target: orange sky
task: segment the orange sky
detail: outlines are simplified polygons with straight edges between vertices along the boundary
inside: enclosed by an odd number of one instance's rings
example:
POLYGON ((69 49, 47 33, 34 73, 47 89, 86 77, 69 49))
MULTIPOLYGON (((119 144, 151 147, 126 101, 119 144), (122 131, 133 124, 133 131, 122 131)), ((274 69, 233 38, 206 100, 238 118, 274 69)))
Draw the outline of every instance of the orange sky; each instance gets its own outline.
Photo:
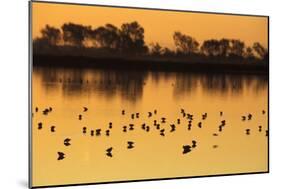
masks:
POLYGON ((172 36, 175 31, 181 31, 181 32, 192 36, 200 42, 206 39, 217 38, 215 39, 226 38, 231 38, 240 39, 246 42, 246 45, 252 45, 252 43, 258 41, 268 48, 268 32, 267 25, 268 21, 267 17, 239 16, 230 15, 208 14, 185 12, 150 10, 138 9, 116 8, 107 7, 87 6, 49 3, 33 2, 32 18, 33 26, 33 38, 40 36, 40 30, 47 24, 57 27, 59 27, 66 22, 70 22, 79 23, 85 25, 90 25, 94 28, 109 23, 113 24, 119 27, 124 22, 138 21, 145 29, 145 40, 147 44, 154 42, 158 42, 163 46, 174 48, 174 45, 172 36))

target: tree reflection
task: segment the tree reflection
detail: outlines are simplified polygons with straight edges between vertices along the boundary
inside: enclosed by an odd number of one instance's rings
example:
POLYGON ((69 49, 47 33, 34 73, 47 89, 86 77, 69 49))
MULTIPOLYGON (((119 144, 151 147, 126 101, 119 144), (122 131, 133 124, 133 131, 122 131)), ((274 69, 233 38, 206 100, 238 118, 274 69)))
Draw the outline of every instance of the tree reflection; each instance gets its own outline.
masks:
POLYGON ((147 72, 127 70, 111 70, 93 69, 89 70, 83 69, 68 69, 46 68, 34 70, 41 76, 42 82, 45 88, 52 82, 53 90, 57 90, 61 86, 64 96, 77 96, 85 94, 97 94, 106 98, 112 98, 118 95, 123 99, 133 102, 135 102, 141 98, 143 93, 143 87, 148 74, 147 72))
POLYGON ((97 95, 102 98, 106 98, 110 99, 115 97, 119 97, 123 100, 126 100, 134 103, 142 99, 144 88, 148 82, 152 82, 153 87, 162 84, 167 85, 167 93, 169 93, 169 87, 171 87, 173 95, 177 98, 183 97, 197 92, 198 88, 208 95, 239 95, 243 93, 243 90, 247 90, 249 89, 257 93, 268 88, 268 77, 263 75, 252 75, 230 74, 209 74, 181 72, 152 72, 132 70, 116 70, 94 69, 72 69, 50 68, 37 68, 34 70, 42 82, 43 87, 49 92, 62 89, 62 94, 66 97, 73 97, 81 95, 97 95))
POLYGON ((188 73, 178 73, 177 75, 176 73, 176 78, 173 92, 175 96, 179 97, 182 96, 187 95, 197 90, 197 86, 199 77, 199 75, 188 73))

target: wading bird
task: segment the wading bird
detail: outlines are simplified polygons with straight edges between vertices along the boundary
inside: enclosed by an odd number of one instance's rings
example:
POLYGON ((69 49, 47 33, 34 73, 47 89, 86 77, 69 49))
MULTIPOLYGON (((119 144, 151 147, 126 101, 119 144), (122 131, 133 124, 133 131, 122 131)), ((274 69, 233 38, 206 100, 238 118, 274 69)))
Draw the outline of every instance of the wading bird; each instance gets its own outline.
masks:
POLYGON ((56 152, 58 153, 58 157, 57 160, 63 160, 65 158, 65 154, 62 152, 56 152))
POLYGON ((66 138, 64 141, 64 145, 67 146, 72 145, 70 143, 71 139, 70 138, 66 138))
POLYGON ((189 145, 183 145, 183 152, 181 153, 185 154, 191 152, 191 146, 189 145))
POLYGON ((109 157, 113 157, 112 152, 113 148, 111 147, 107 149, 106 150, 106 155, 109 157))

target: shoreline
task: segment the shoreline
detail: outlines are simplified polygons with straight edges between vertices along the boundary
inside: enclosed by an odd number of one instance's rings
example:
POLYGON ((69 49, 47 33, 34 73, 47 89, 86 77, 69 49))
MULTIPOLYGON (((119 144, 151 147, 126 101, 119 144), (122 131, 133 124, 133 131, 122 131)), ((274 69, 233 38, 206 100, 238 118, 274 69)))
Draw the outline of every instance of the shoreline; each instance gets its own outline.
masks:
POLYGON ((169 60, 149 58, 112 58, 96 57, 74 56, 43 55, 33 55, 33 67, 58 67, 81 68, 89 68, 112 69, 130 70, 151 71, 163 71, 188 72, 223 73, 231 73, 254 74, 269 74, 269 67, 267 63, 236 63, 229 63, 199 62, 187 62, 183 60, 169 60))

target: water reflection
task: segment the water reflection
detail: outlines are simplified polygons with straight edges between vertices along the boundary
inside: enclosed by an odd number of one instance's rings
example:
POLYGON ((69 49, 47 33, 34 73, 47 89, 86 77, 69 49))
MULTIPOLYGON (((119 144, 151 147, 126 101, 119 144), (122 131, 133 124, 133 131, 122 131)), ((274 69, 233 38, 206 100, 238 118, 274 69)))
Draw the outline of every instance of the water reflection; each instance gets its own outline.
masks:
POLYGON ((199 74, 184 72, 152 72, 117 70, 84 69, 41 68, 35 67, 33 74, 33 125, 32 134, 33 138, 34 180, 38 185, 47 184, 71 183, 104 182, 114 180, 124 180, 150 178, 156 178, 222 174, 263 171, 268 170, 267 143, 268 128, 267 109, 267 77, 260 75, 199 74), (66 159, 57 161, 58 152, 64 152, 66 159), (71 145, 67 148, 64 142, 66 138, 71 138, 71 145), (111 156, 105 154, 105 150, 113 148, 111 156), (189 153, 188 147, 198 146, 189 153), (130 141, 134 143, 133 148, 127 146, 130 141), (42 113, 46 109, 52 113, 42 113), (97 130, 101 130, 101 134, 97 135, 97 130), (183 144, 187 150, 183 151, 183 144), (193 139, 197 144, 191 143, 193 139), (76 172, 69 171, 70 168, 76 172))
POLYGON ((114 97, 119 96, 123 99, 134 103, 142 98, 143 92, 145 87, 148 83, 152 85, 158 86, 161 82, 165 83, 167 87, 172 87, 172 94, 177 98, 186 95, 188 95, 200 88, 205 93, 212 95, 238 95, 242 94, 244 90, 252 90, 257 94, 262 90, 267 90, 268 84, 268 77, 265 75, 217 74, 205 74, 176 72, 153 72, 118 70, 86 69, 73 69, 51 68, 34 68, 34 73, 41 81, 41 85, 43 86, 47 93, 57 90, 61 88, 65 97, 84 95, 89 95, 93 93, 99 93, 101 96, 109 99, 114 97))

